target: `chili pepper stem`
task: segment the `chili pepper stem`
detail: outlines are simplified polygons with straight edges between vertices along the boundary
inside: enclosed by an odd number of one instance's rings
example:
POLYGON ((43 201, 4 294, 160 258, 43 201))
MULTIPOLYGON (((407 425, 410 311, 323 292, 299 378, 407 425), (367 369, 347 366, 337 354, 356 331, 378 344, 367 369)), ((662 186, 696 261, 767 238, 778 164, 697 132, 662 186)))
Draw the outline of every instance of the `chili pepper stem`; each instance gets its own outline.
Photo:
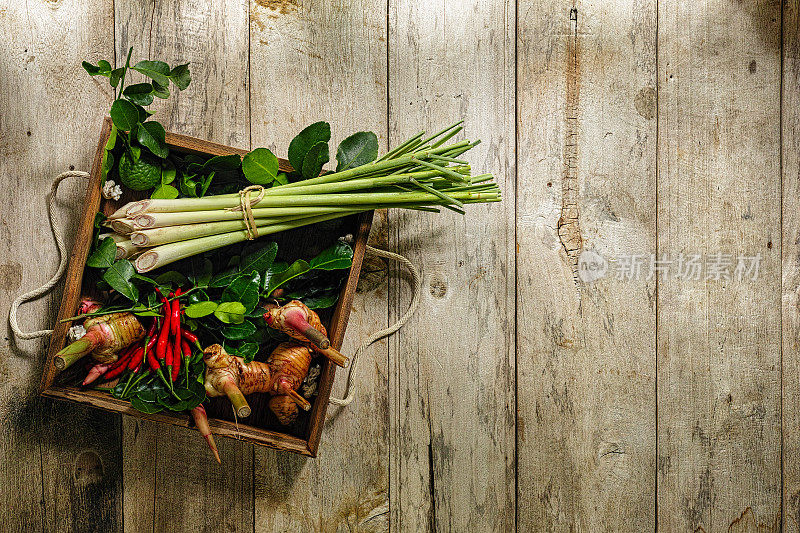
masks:
POLYGON ((234 382, 229 381, 224 384, 224 392, 231 402, 238 417, 245 418, 249 416, 252 412, 244 396, 234 382))

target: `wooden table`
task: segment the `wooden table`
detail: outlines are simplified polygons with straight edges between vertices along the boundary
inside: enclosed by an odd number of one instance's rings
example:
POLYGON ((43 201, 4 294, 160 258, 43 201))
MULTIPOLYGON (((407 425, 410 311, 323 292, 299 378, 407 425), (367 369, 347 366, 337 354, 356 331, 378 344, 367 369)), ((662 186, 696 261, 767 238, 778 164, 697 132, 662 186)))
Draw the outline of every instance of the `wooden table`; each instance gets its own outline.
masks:
MULTIPOLYGON (((191 62, 192 85, 157 109, 167 129, 249 149, 264 145, 283 155, 292 136, 307 124, 324 118, 333 124, 335 142, 357 130, 375 130, 385 148, 422 128, 436 129, 464 117, 469 136, 484 142, 470 157, 474 168, 494 172, 506 196, 502 204, 471 206, 467 215, 383 212, 373 242, 409 256, 425 272, 421 310, 402 332, 368 350, 359 368, 357 400, 348 408, 330 410, 318 459, 311 460, 225 439, 219 442, 224 466, 212 463, 199 435, 35 397, 44 343, 3 338, 0 366, 0 527, 5 531, 384 531, 391 525, 397 531, 797 531, 800 523, 800 211, 800 1, 738 2, 487 0, 414 1, 352 0, 101 1, 67 2, 8 2, 0 8, 0 168, 5 183, 0 230, 0 308, 4 314, 16 294, 44 282, 58 262, 44 214, 44 196, 54 175, 69 168, 87 169, 111 92, 80 69, 81 60, 118 59, 133 45, 135 57, 191 62), (758 275, 736 268, 741 258, 758 258, 758 275)), ((411 292, 396 266, 372 260, 352 313, 345 352, 404 312, 411 292)), ((20 317, 30 329, 51 324, 58 295, 25 309, 20 317)), ((61 194, 59 227, 75 225, 82 183, 61 194)))

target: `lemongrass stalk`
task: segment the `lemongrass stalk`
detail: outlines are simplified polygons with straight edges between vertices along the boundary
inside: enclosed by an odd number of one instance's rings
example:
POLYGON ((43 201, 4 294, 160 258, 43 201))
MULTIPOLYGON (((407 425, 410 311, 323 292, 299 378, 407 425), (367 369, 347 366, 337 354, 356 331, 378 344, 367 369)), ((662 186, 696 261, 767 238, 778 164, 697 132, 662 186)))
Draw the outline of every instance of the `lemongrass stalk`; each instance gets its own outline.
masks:
MULTIPOLYGON (((148 246, 154 246, 211 235, 226 233, 239 230, 246 230, 247 225, 243 219, 240 211, 238 220, 181 225, 154 228, 136 231, 131 234, 131 242, 138 247, 148 246)), ((255 226, 272 225, 309 217, 297 216, 279 217, 255 219, 255 226)))
POLYGON ((394 158, 396 154, 422 137, 426 132, 422 131, 410 138, 405 141, 379 158, 378 161, 394 158))
POLYGON ((115 260, 126 259, 130 257, 141 250, 131 243, 130 238, 127 236, 114 233, 106 233, 98 235, 98 241, 102 242, 105 238, 110 238, 115 242, 116 248, 115 260))
POLYGON ((128 218, 124 218, 120 219, 112 220, 109 223, 110 226, 115 233, 122 235, 128 235, 135 229, 133 220, 128 218))
MULTIPOLYGON (((139 273, 143 273, 194 255, 247 240, 248 236, 246 231, 237 231, 228 233, 203 237, 157 246, 140 255, 134 262, 134 266, 139 273)), ((344 216, 342 213, 327 214, 274 225, 258 226, 259 236, 271 234, 344 216)))
MULTIPOLYGON (((155 212, 138 215, 135 219, 136 226, 140 230, 172 226, 235 220, 242 220, 242 211, 230 211, 223 209, 196 211, 155 212)), ((286 217, 293 217, 298 218, 335 212, 349 212, 351 208, 335 206, 324 206, 320 207, 308 206, 300 206, 298 207, 284 207, 252 208, 252 214, 255 219, 286 217)))

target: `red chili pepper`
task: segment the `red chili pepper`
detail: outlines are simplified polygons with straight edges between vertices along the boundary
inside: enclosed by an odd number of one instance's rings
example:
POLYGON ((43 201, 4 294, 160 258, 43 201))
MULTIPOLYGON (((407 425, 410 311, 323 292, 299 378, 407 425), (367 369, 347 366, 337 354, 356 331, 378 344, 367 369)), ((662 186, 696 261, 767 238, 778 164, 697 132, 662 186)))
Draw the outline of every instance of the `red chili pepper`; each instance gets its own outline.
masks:
POLYGON ((127 350, 125 354, 119 357, 119 358, 109 369, 103 376, 103 380, 109 380, 113 379, 119 375, 127 369, 129 361, 135 352, 136 348, 137 347, 133 346, 133 350, 127 350))
POLYGON ((171 306, 167 298, 162 295, 162 301, 164 313, 164 318, 158 338, 155 352, 155 357, 160 361, 165 361, 166 349, 168 342, 168 337, 171 327, 171 306))
POLYGON ((183 338, 189 342, 195 345, 200 349, 202 349, 200 345, 199 340, 197 336, 187 329, 183 329, 181 333, 183 338))
POLYGON ((188 360, 191 358, 192 352, 191 348, 189 344, 186 340, 182 340, 181 344, 182 348, 182 352, 184 357, 188 365, 188 360))
POLYGON ((131 358, 129 364, 128 362, 127 368, 132 370, 138 367, 141 363, 144 357, 144 353, 145 349, 144 345, 138 347, 131 358))
POLYGON ((172 334, 173 338, 172 357, 172 373, 171 378, 174 383, 177 379, 181 363, 181 337, 180 332, 181 328, 180 323, 180 318, 181 314, 180 309, 180 303, 178 298, 181 294, 181 289, 177 288, 175 292, 175 298, 172 303, 172 334))

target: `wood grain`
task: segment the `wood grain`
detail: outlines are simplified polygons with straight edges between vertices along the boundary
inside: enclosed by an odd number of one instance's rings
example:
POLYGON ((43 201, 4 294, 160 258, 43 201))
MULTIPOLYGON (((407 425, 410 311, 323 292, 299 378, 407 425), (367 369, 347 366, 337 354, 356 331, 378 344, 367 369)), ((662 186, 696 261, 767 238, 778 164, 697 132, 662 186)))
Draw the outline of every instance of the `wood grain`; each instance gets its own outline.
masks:
POLYGON ((796 30, 800 24, 800 4, 795 0, 783 3, 783 31, 782 114, 782 236, 781 240, 782 270, 782 370, 783 498, 782 516, 784 533, 795 533, 800 532, 800 430, 800 411, 798 407, 800 401, 800 323, 800 86, 797 82, 800 77, 800 37, 796 30))
MULTIPOLYGON (((59 259, 47 222, 44 199, 56 175, 71 168, 89 170, 95 142, 85 143, 96 135, 109 95, 90 79, 80 66, 81 60, 113 57, 112 12, 101 2, 47 5, 42 3, 27 5, 11 2, 0 6, 0 155, 0 172, 5 184, 2 200, 3 223, 0 227, 0 308, 6 317, 11 301, 19 294, 45 283, 55 270, 59 259)), ((14 339, 4 321, 0 352, 0 455, 0 522, 4 531, 49 531, 88 530, 98 517, 110 531, 121 527, 122 515, 121 461, 119 417, 86 408, 72 408, 35 397, 47 339, 32 341, 14 339)), ((71 247, 78 217, 70 207, 85 191, 86 183, 78 178, 63 182, 56 200, 56 227, 71 247)), ((59 291, 19 309, 19 323, 27 331, 53 327, 59 291)))
POLYGON ((702 3, 664 2, 659 4, 658 93, 658 250, 674 259, 699 253, 705 263, 700 280, 670 278, 658 285, 657 375, 658 379, 658 527, 672 531, 725 531, 749 512, 765 529, 779 530, 781 493, 780 214, 780 11, 780 2, 743 2, 739 4, 711 1, 702 3), (715 253, 732 254, 731 274, 739 256, 761 256, 758 279, 707 279, 715 253))
MULTIPOLYGON (((464 118, 467 138, 483 140, 481 145, 464 155, 477 173, 493 172, 504 195, 503 203, 468 206, 466 217, 447 212, 434 215, 396 210, 390 213, 390 246, 419 266, 423 273, 421 305, 415 317, 390 341, 391 461, 391 524, 404 531, 508 531, 514 528, 515 515, 514 280, 514 207, 515 185, 514 150, 514 47, 515 5, 506 1, 423 2, 400 0, 390 1, 389 78, 390 141, 394 145, 423 129, 435 131, 464 118)), ((410 297, 405 280, 392 284, 390 322, 404 313, 410 297)))
MULTIPOLYGON (((178 92, 173 85, 171 97, 155 106, 157 119, 169 130, 245 149, 250 149, 249 81, 248 62, 248 5, 242 0, 165 2, 158 0, 115 2, 116 55, 123 58, 129 46, 134 45, 134 57, 166 61, 171 65, 189 62, 193 81, 185 91, 178 92)), ((223 466, 211 461, 204 441, 195 431, 126 420, 123 430, 125 437, 126 502, 138 497, 152 504, 126 506, 126 526, 132 531, 205 531, 218 528, 233 532, 253 531, 253 494, 252 485, 253 445, 225 439, 217 439, 223 466), (153 480, 152 485, 131 482, 134 475, 153 480), (134 488, 143 492, 130 493, 134 488)))
POLYGON ((655 527, 655 279, 618 279, 612 259, 632 253, 648 258, 655 250, 655 178, 656 136, 655 103, 656 2, 638 1, 629 5, 585 2, 525 2, 520 2, 518 33, 518 160, 519 164, 517 222, 517 354, 518 450, 517 527, 519 531, 652 531, 655 527), (579 259, 589 258, 593 254, 606 264, 605 275, 595 280, 579 259))
MULTIPOLYGON (((290 140, 306 126, 321 119, 330 122, 333 134, 330 146, 334 166, 337 143, 357 130, 376 131, 384 149, 386 145, 386 3, 372 0, 335 0, 329 3, 301 0, 282 2, 251 2, 251 103, 253 146, 265 146, 285 156, 290 140)), ((351 405, 344 408, 330 407, 322 432, 317 459, 309 460, 260 448, 255 451, 255 522, 257 531, 386 531, 388 523, 387 347, 382 341, 364 353, 356 377, 357 396, 351 405)), ((369 292, 356 294, 342 352, 349 356, 365 336, 387 325, 387 288, 384 282, 369 292)), ((346 373, 339 370, 332 394, 340 397, 346 373)))

